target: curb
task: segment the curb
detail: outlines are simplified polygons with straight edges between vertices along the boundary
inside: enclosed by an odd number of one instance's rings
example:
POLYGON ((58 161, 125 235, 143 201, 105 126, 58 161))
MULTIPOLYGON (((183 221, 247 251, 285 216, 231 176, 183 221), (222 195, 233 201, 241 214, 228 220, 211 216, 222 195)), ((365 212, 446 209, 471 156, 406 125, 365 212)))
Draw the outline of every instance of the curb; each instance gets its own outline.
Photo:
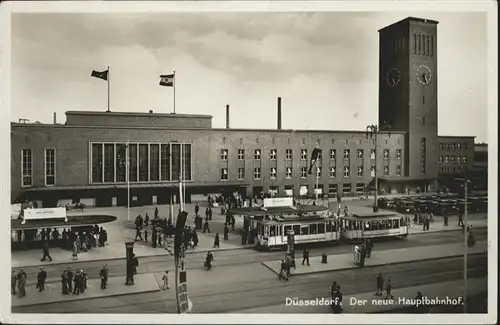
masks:
MULTIPOLYGON (((423 231, 419 232, 409 233, 408 236, 414 235, 439 233, 446 232, 458 231, 462 231, 462 229, 441 229, 443 230, 435 231, 423 231)), ((481 229, 486 229, 488 228, 487 225, 485 226, 475 226, 471 229, 474 230, 481 229)))
MULTIPOLYGON (((384 266, 389 265, 396 265, 427 261, 446 259, 459 257, 463 257, 463 253, 458 255, 453 255, 441 257, 436 257, 417 260, 406 261, 389 263, 374 265, 366 265, 362 268, 368 268, 384 266)), ((291 273, 290 276, 298 276, 314 274, 341 271, 357 269, 362 269, 358 265, 353 267, 345 267, 332 270, 322 270, 318 271, 295 274, 291 273)), ((471 253, 467 256, 483 255, 487 256, 487 251, 483 252, 477 253, 471 253)), ((262 264, 273 272, 273 273, 278 274, 274 269, 267 265, 263 262, 262 264)))

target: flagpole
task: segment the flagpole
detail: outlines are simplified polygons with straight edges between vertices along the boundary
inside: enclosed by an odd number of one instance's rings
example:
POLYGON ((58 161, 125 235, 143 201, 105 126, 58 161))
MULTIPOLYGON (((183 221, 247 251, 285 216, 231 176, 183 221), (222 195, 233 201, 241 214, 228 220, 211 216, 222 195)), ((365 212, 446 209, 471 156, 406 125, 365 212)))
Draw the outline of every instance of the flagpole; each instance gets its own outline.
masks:
POLYGON ((110 68, 108 65, 108 70, 107 87, 107 92, 108 96, 107 105, 107 112, 110 112, 110 68))
POLYGON ((129 156, 129 150, 130 144, 128 139, 127 141, 127 149, 126 156, 127 154, 126 160, 127 170, 126 174, 127 180, 127 219, 129 222, 130 218, 130 175, 129 156))
POLYGON ((319 190, 319 182, 318 171, 318 167, 316 166, 315 165, 316 169, 316 204, 318 204, 319 190))
POLYGON ((176 112, 175 101, 176 103, 175 98, 175 88, 176 84, 175 75, 175 69, 173 72, 174 77, 173 80, 173 114, 177 113, 176 112))
POLYGON ((182 158, 183 152, 182 143, 181 141, 180 148, 180 166, 179 185, 180 183, 179 190, 179 196, 180 200, 181 212, 185 211, 184 210, 183 197, 183 184, 182 180, 183 170, 183 163, 182 158))

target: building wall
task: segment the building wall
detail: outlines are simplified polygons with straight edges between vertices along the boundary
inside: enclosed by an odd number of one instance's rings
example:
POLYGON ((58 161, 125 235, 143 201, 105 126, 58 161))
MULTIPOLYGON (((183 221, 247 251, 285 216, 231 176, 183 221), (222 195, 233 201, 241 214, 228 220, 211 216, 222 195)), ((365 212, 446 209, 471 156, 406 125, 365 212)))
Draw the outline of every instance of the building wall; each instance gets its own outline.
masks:
POLYGON ((438 165, 440 177, 448 175, 464 174, 472 170, 474 163, 474 137, 452 137, 440 136, 438 140, 438 165), (466 162, 462 161, 465 156, 466 162), (446 157, 448 157, 448 161, 446 161, 446 157))
MULTIPOLYGON (((44 158, 44 149, 53 147, 56 151, 56 187, 84 186, 89 184, 90 142, 170 142, 185 141, 193 143, 193 183, 198 184, 215 183, 223 185, 226 181, 221 181, 220 169, 228 164, 229 181, 248 185, 249 189, 255 186, 262 186, 265 192, 272 186, 279 186, 279 193, 283 195, 284 185, 293 185, 296 194, 300 185, 309 185, 311 193, 315 182, 314 176, 300 179, 300 166, 308 166, 312 151, 318 143, 323 152, 322 166, 323 170, 319 184, 323 185, 325 194, 330 183, 351 183, 354 191, 357 183, 368 183, 372 178, 370 174, 370 150, 373 146, 373 140, 366 138, 365 132, 337 132, 276 130, 188 129, 179 130, 152 128, 82 127, 56 125, 12 124, 12 198, 15 199, 21 192, 21 149, 33 149, 33 188, 45 187, 44 158), (239 148, 245 148, 245 180, 237 181, 238 166, 242 164, 237 158, 237 152, 239 148), (270 180, 270 149, 278 149, 278 158, 275 162, 277 167, 277 180, 270 180), (329 149, 336 149, 337 176, 330 179, 328 166, 333 163, 329 158, 329 149), (357 149, 364 149, 363 163, 364 169, 363 177, 357 177, 357 149), (253 168, 261 165, 261 180, 253 180, 253 168), (291 163, 293 176, 291 180, 285 179, 285 166, 291 163), (300 148, 308 149, 308 161, 300 161, 300 148), (254 161, 253 154, 255 149, 262 149, 261 162, 254 161), (292 162, 285 162, 285 149, 293 149, 292 162), (228 162, 221 162, 221 149, 228 149, 228 162), (350 165, 350 178, 343 177, 343 165, 350 165), (347 161, 342 158, 344 149, 350 149, 351 159, 347 161)), ((401 149, 404 156, 404 133, 392 133, 379 135, 378 173, 382 178, 384 162, 382 158, 384 149, 390 149, 390 158, 387 162, 389 166, 390 176, 396 177, 396 166, 400 165, 404 174, 403 160, 396 160, 396 149, 401 149)))
POLYGON ((78 112, 72 111, 66 113, 67 121, 66 125, 83 126, 104 126, 135 127, 141 126, 144 127, 183 128, 212 128, 212 116, 176 114, 139 113, 105 112, 78 112))

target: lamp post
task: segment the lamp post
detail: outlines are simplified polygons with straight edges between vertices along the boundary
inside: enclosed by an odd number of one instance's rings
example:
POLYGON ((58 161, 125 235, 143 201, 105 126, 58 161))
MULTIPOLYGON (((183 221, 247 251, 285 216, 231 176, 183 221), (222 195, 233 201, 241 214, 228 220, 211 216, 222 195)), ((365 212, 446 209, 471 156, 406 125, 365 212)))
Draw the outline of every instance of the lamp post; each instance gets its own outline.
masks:
POLYGON ((463 312, 467 314, 467 303, 468 285, 467 281, 468 261, 468 203, 468 183, 471 181, 466 178, 456 180, 461 181, 465 183, 461 186, 463 186, 464 190, 464 218, 463 222, 464 232, 464 269, 463 273, 464 281, 464 285, 463 308, 463 312))
POLYGON ((384 124, 380 126, 376 125, 368 125, 366 128, 366 138, 374 138, 374 146, 375 164, 374 169, 375 167, 374 180, 375 184, 374 203, 373 207, 375 213, 375 210, 378 211, 378 173, 378 133, 381 131, 389 131, 389 138, 391 134, 391 128, 389 124, 384 124))

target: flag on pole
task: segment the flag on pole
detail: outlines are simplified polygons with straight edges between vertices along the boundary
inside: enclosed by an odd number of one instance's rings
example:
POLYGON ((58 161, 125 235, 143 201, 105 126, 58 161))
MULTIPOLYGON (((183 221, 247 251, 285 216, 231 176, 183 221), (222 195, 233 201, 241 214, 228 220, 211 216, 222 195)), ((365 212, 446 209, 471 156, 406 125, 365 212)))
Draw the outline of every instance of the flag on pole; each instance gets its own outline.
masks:
POLYGON ((174 85, 175 74, 171 74, 169 75, 160 75, 160 81, 159 85, 164 86, 171 87, 175 86, 174 85))
POLYGON ((321 149, 315 147, 311 155, 310 168, 309 166, 308 174, 310 175, 312 174, 312 170, 317 161, 319 156, 321 152, 321 149))
POLYGON ((93 70, 91 74, 91 77, 93 77, 101 79, 108 81, 108 77, 109 69, 104 71, 99 71, 93 70))

